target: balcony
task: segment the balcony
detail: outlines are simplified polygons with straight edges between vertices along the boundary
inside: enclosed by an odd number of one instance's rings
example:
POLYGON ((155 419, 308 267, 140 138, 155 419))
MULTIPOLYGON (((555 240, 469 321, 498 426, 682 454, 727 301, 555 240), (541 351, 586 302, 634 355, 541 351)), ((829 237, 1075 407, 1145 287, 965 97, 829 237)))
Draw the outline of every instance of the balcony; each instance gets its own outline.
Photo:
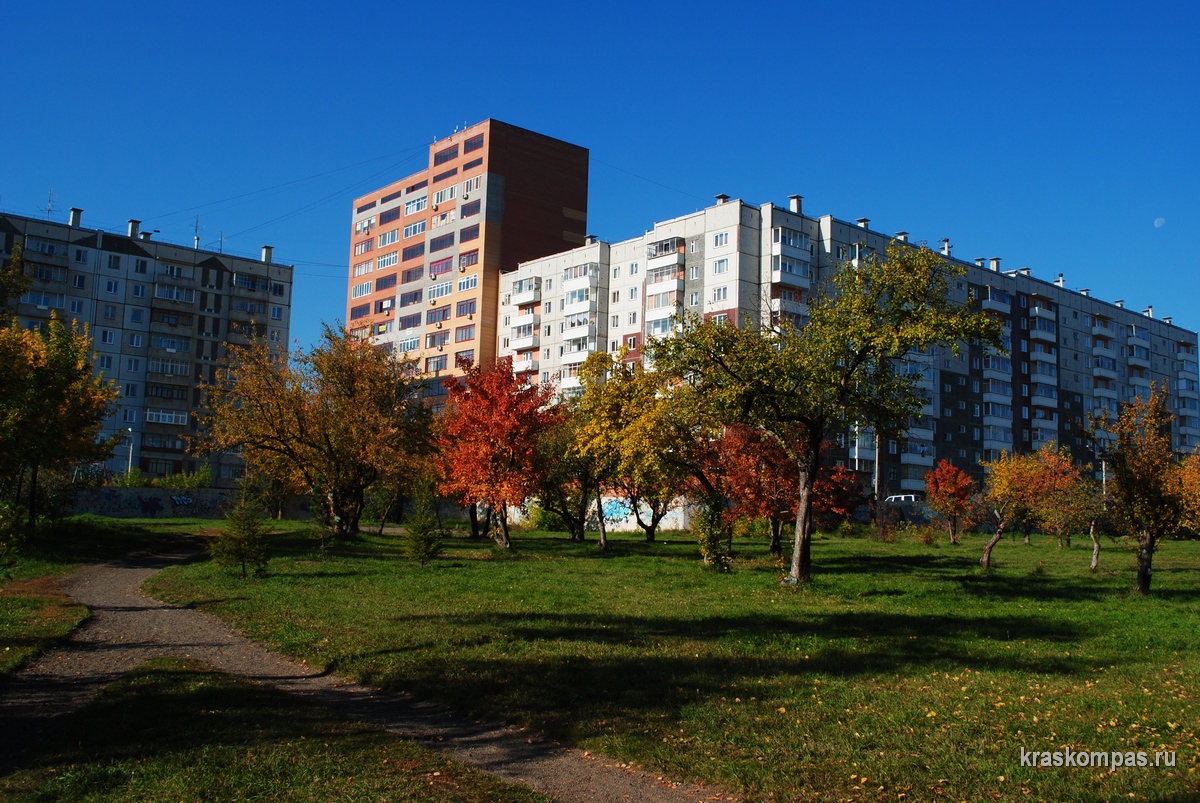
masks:
POLYGON ((1116 400, 1118 397, 1117 392, 1115 388, 1097 387, 1091 390, 1093 397, 1100 399, 1107 399, 1116 400))
POLYGON ((540 282, 531 285, 527 285, 519 282, 514 284, 513 290, 510 296, 510 304, 517 306, 540 302, 541 298, 540 287, 540 282))
POLYGON ((540 340, 538 334, 534 334, 524 335, 519 337, 515 336, 510 338, 509 349, 515 351, 534 349, 539 348, 540 340))
POLYGON ((908 441, 902 449, 900 456, 902 464, 932 467, 935 461, 936 451, 933 445, 925 443, 908 441))
POLYGON ((774 313, 786 313, 804 315, 808 315, 808 308, 807 304, 800 302, 776 298, 770 300, 770 310, 774 313))
POLYGON ((531 325, 536 329, 540 323, 540 315, 535 312, 529 312, 517 315, 512 318, 512 327, 520 327, 526 325, 531 325))
POLYGON ((1151 367, 1151 360, 1147 357, 1135 356, 1131 354, 1131 355, 1127 357, 1127 361, 1130 366, 1145 368, 1147 369, 1151 367))
POLYGON ((1049 363, 1057 365, 1057 355, 1043 352, 1033 351, 1029 354, 1031 360, 1049 363))
POLYGON ((1057 339, 1056 333, 1034 328, 1029 333, 1031 339, 1033 340, 1051 343, 1056 343, 1057 339))
POLYGON ((1118 378, 1117 371, 1113 368, 1095 366, 1092 370, 1093 377, 1098 378, 1103 378, 1111 380, 1115 380, 1118 378))
POLYGON ((925 479, 915 479, 905 478, 900 480, 900 491, 925 491, 925 479))
POLYGON ((1152 379, 1148 377, 1134 376, 1128 377, 1128 381, 1131 386, 1144 389, 1148 391, 1151 387, 1152 379))
POLYGON ((1057 312, 1044 307, 1034 306, 1029 309, 1030 317, 1044 320, 1057 321, 1057 312))
POLYGON ((772 269, 772 283, 777 283, 787 286, 801 288, 806 290, 810 288, 810 280, 807 273, 803 274, 799 273, 785 271, 778 269, 772 269))
POLYGON ((1115 349, 1107 346, 1095 345, 1092 350, 1092 357, 1107 357, 1115 359, 1116 355, 1115 349))
POLYGON ((908 439, 914 440, 933 441, 935 434, 932 428, 913 427, 904 431, 904 437, 908 439))
POLYGON ((784 256, 796 259, 805 263, 809 263, 811 258, 810 252, 807 247, 790 245, 782 242, 773 242, 771 246, 771 254, 774 256, 784 256))
POLYGON ((1011 305, 1010 301, 1000 298, 985 297, 981 301, 981 306, 983 310, 989 311, 993 311, 1004 314, 1009 314, 1011 310, 1011 305))
POLYGON ((518 355, 513 364, 513 369, 515 373, 537 372, 539 365, 539 361, 531 356, 536 352, 529 352, 528 355, 530 355, 528 359, 523 359, 523 355, 518 355))
POLYGON ((595 299, 584 299, 584 300, 566 304, 562 311, 562 316, 568 316, 577 314, 595 312, 595 299))
POLYGON ((1039 428, 1033 430, 1031 443, 1034 449, 1040 449, 1045 445, 1057 442, 1057 432, 1053 430, 1039 428))
POLYGON ((1094 319, 1094 323, 1091 329, 1092 336, 1099 336, 1111 338, 1115 335, 1115 330, 1111 323, 1098 319, 1094 319))
POLYGON ((576 376, 566 376, 561 379, 560 384, 560 389, 565 391, 577 389, 581 387, 580 377, 576 376))

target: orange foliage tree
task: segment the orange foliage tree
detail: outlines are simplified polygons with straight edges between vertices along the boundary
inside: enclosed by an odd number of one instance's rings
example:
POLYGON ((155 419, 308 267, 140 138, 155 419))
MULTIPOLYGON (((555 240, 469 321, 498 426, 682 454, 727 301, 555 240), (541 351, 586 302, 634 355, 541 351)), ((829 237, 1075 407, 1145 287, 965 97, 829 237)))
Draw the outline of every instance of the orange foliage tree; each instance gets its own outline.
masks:
POLYGON ((1068 449, 1047 444, 1032 455, 1033 464, 1029 478, 1030 486, 1028 490, 1032 514, 1043 529, 1056 537, 1060 549, 1069 544, 1070 533, 1084 526, 1091 519, 1090 505, 1078 504, 1080 490, 1086 487, 1083 483, 1083 468, 1073 463, 1068 449))
POLYGON ((926 501, 928 507, 947 521, 952 544, 959 544, 958 529, 961 519, 968 514, 972 507, 972 498, 976 491, 975 483, 966 473, 943 458, 925 477, 926 501))
POLYGON ((1013 522, 1029 516, 1034 506, 1032 491, 1034 476, 1038 470, 1034 456, 1011 454, 1006 451, 996 460, 981 463, 987 473, 983 498, 995 526, 995 533, 985 546, 980 562, 984 569, 989 569, 992 550, 1001 539, 1008 526, 1013 522))
POLYGON ((792 461, 779 443, 744 425, 729 425, 725 430, 718 444, 717 458, 721 465, 725 491, 732 503, 731 513, 734 517, 765 518, 770 526, 770 550, 772 555, 782 555, 782 531, 785 524, 795 520, 796 499, 799 490, 792 461))
POLYGON ((856 509, 866 501, 866 496, 855 472, 842 466, 836 466, 822 470, 814 483, 812 505, 812 512, 819 527, 831 528, 853 515, 856 509))
POLYGON ((493 538, 504 548, 511 547, 507 512, 509 507, 523 508, 527 499, 535 493, 546 466, 538 447, 544 433, 561 420, 560 409, 552 404, 554 393, 550 385, 524 385, 513 372, 511 358, 505 357, 489 367, 474 366, 461 378, 445 380, 448 396, 438 444, 443 479, 441 493, 457 496, 469 505, 484 503, 496 517, 499 527, 493 538))

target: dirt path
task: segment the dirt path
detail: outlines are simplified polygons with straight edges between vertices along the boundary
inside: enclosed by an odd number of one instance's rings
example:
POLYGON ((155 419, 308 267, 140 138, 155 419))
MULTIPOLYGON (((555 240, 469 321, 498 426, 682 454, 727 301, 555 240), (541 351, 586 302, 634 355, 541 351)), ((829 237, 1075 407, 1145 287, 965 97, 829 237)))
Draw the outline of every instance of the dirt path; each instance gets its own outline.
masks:
POLYGON ((88 568, 68 577, 63 591, 91 609, 92 617, 72 634, 65 648, 47 653, 23 669, 0 688, 0 775, 12 771, 22 748, 55 717, 78 708, 107 683, 157 656, 180 656, 204 662, 225 673, 263 682, 329 706, 346 716, 357 718, 449 754, 463 763, 536 790, 560 801, 686 801, 735 799, 712 789, 666 781, 649 774, 621 767, 613 760, 557 746, 515 729, 467 720, 435 705, 401 694, 385 693, 331 674, 316 672, 241 636, 224 622, 206 613, 164 604, 143 595, 138 588, 150 576, 165 567, 186 560, 194 550, 138 555, 88 568))

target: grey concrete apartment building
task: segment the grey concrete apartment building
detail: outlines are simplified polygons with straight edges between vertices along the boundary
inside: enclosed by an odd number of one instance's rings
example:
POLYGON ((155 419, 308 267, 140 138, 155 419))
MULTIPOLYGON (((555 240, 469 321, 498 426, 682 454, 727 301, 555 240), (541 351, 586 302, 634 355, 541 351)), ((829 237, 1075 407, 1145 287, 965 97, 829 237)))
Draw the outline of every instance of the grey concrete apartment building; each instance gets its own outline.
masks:
MULTIPOLYGON (((1200 445, 1200 399, 1196 334, 1146 310, 1125 309, 1123 302, 1097 299, 1086 289, 1069 289, 1061 272, 1045 280, 1028 269, 1002 270, 999 258, 957 260, 947 239, 934 247, 967 270, 951 289, 955 301, 974 299, 1004 326, 1004 349, 970 347, 955 356, 947 349, 909 357, 909 370, 919 374, 930 401, 902 438, 878 443, 867 426, 840 433, 829 459, 873 477, 878 459, 881 488, 886 494, 924 490, 924 474, 942 457, 979 477, 979 460, 995 458, 1002 450, 1026 452, 1051 441, 1070 447, 1076 460, 1089 461, 1093 455, 1076 428, 1096 408, 1115 409, 1157 382, 1168 386, 1176 418, 1172 435, 1176 450, 1188 453, 1200 445)), ((577 248, 525 263, 502 277, 498 355, 513 357, 515 369, 532 379, 555 382, 564 393, 578 389, 578 367, 592 352, 630 348, 630 359, 638 359, 647 338, 672 336, 671 316, 680 309, 754 325, 782 316, 803 325, 810 297, 835 270, 872 252, 883 253, 893 238, 907 243, 909 234, 873 231, 865 217, 853 222, 803 213, 801 196, 790 196, 787 205, 753 205, 721 195, 713 207, 656 224, 642 236, 610 244, 592 238, 577 248)))
MULTIPOLYGON (((272 262, 272 248, 263 246, 261 259, 255 260, 154 240, 149 232, 139 232, 139 221, 130 220, 124 234, 82 227, 82 210, 72 209, 67 224, 0 213, 0 258, 7 260, 19 242, 33 283, 15 309, 20 327, 41 328, 53 314, 88 325, 95 347, 95 371, 116 383, 120 395, 116 411, 105 424, 105 433, 123 437, 107 467, 118 474, 133 464, 152 478, 198 469, 204 460, 188 454, 186 438, 196 433, 200 396, 199 383, 212 379, 229 343, 244 343, 251 335, 286 345, 288 339, 294 267, 272 262)), ((243 474, 243 463, 233 454, 208 456, 216 486, 231 488, 243 474)))

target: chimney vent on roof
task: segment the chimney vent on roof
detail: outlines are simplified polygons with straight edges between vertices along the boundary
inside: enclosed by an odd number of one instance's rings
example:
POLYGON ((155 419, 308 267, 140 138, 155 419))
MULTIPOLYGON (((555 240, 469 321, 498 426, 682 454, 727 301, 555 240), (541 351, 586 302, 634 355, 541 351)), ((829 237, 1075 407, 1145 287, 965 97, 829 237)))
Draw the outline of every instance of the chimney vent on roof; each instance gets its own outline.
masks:
POLYGON ((1000 272, 1000 264, 1001 258, 997 257, 990 258, 990 267, 992 271, 996 272, 1000 272))
POLYGON ((899 231, 894 234, 896 239, 902 242, 908 242, 908 232, 904 231, 899 231))
POLYGON ((870 221, 868 218, 862 217, 855 220, 858 226, 864 229, 868 229, 869 227, 868 225, 870 221))
POLYGON ((1018 269, 1020 274, 1023 276, 1028 277, 1032 274, 1028 267, 1023 267, 1018 269))
POLYGON ((1081 288, 1079 291, 1080 295, 1087 297, 1090 296, 1090 288, 1081 288))
POLYGON ((195 251, 200 249, 200 239, 199 235, 194 235, 194 247, 195 251))
POLYGON ((729 200, 730 196, 723 194, 717 194, 715 197, 718 205, 725 204, 729 200))
POLYGON ((81 217, 83 210, 74 207, 69 210, 69 218, 68 225, 73 228, 79 227, 81 222, 81 217))
POLYGON ((588 245, 592 245, 596 244, 597 240, 597 236, 593 234, 585 235, 585 243, 588 245))
POLYGON ((1146 308, 1148 309, 1143 310, 1143 315, 1150 318, 1153 318, 1153 306, 1151 305, 1146 308))
POLYGON ((950 256, 952 253, 952 249, 949 238, 944 238, 940 241, 941 243, 941 252, 943 255, 950 256))
POLYGON ((151 240, 152 232, 140 232, 139 234, 140 240, 147 241, 151 240))
POLYGON ((985 267, 986 259, 981 257, 973 259, 977 267, 983 268, 985 267))
POLYGON ((802 214, 802 204, 803 196, 797 195, 789 195, 789 208, 791 212, 798 214, 802 214))
POLYGON ((127 236, 131 238, 137 238, 139 233, 140 220, 128 219, 127 236))
POLYGON ((1113 304, 1119 308, 1123 308, 1124 306, 1124 299, 1114 300, 1113 304))
POLYGON ((1056 286, 1061 288, 1064 287, 1064 275, 1059 272, 1058 279, 1054 282, 1056 286))
POLYGON ((273 253, 273 246, 267 245, 261 246, 261 262, 271 265, 273 253))
POLYGON ((1164 316, 1163 320, 1166 324, 1170 325, 1172 322, 1172 317, 1170 316, 1164 316))

